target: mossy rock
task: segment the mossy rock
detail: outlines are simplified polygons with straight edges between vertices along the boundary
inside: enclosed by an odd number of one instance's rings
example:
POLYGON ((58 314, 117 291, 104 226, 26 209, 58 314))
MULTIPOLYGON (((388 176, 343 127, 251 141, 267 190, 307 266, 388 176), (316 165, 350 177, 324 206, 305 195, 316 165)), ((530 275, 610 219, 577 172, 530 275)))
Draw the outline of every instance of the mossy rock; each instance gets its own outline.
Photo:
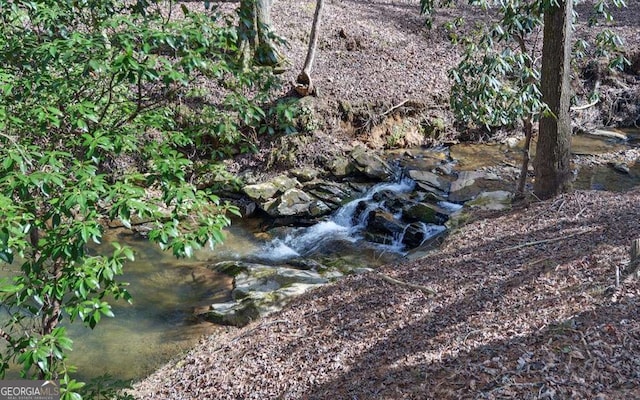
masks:
POLYGON ((198 316, 205 320, 217 324, 234 326, 238 327, 242 327, 246 325, 260 317, 260 313, 257 307, 251 299, 245 299, 245 300, 238 302, 223 303, 211 305, 210 310, 198 316))

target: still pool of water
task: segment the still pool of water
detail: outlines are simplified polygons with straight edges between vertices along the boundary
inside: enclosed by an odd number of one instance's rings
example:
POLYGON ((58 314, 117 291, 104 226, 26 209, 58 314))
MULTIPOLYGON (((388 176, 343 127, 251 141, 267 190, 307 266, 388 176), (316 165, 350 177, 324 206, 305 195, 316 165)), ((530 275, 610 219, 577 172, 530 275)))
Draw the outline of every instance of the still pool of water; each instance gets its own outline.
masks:
MULTIPOLYGON (((77 378, 84 380, 107 374, 119 379, 137 379, 143 377, 194 345, 201 336, 213 333, 219 328, 208 323, 200 323, 191 319, 193 308, 207 303, 228 301, 232 278, 209 270, 201 260, 178 260, 154 246, 143 240, 136 240, 131 236, 112 231, 105 236, 104 244, 115 241, 134 247, 136 261, 126 264, 121 281, 130 283, 129 290, 133 298, 132 304, 121 302, 112 302, 115 318, 103 318, 94 331, 77 323, 68 326, 70 336, 74 341, 74 348, 70 356, 70 363, 78 367, 77 378)), ((8 276, 16 265, 10 267, 0 266, 0 275, 8 276)))

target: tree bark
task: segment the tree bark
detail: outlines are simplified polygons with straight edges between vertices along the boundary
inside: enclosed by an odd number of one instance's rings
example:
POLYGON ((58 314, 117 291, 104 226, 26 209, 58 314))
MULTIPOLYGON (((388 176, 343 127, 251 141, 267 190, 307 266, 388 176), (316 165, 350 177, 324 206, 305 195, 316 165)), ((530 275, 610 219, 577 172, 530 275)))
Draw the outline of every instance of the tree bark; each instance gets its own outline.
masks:
POLYGON ((531 144, 533 133, 533 126, 532 122, 530 118, 525 118, 523 122, 523 128, 525 135, 525 141, 523 151, 523 158, 521 166, 520 175, 518 182, 516 193, 516 199, 523 199, 525 196, 525 190, 527 177, 530 158, 531 144))
POLYGON ((252 62, 258 65, 267 66, 276 66, 280 63, 282 58, 275 45, 272 39, 272 32, 270 11, 271 11, 272 0, 241 0, 239 12, 240 19, 238 29, 239 48, 243 63, 247 65, 252 62))
POLYGON ((304 97, 305 96, 316 93, 311 77, 311 71, 314 61, 317 47, 319 30, 323 6, 323 0, 317 0, 311 31, 307 55, 304 64, 302 72, 298 76, 294 88, 298 94, 304 97))
POLYGON ((544 31, 541 82, 542 99, 547 105, 552 115, 544 115, 539 122, 539 137, 534 165, 535 171, 534 193, 541 199, 551 198, 568 188, 571 175, 570 168, 571 125, 569 112, 570 108, 570 90, 569 81, 571 50, 571 37, 572 0, 558 0, 558 5, 551 7, 544 12, 544 31))

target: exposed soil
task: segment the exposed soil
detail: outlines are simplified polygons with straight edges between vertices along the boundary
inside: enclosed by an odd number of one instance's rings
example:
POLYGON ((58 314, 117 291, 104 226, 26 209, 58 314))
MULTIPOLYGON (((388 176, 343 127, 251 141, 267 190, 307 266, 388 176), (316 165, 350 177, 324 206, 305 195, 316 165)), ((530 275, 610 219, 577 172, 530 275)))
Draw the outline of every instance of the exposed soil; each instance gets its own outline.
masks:
MULTIPOLYGON (((640 283, 629 278, 631 240, 640 237, 640 219, 637 211, 640 189, 621 194, 579 191, 503 213, 485 214, 450 235, 441 248, 420 260, 382 267, 379 271, 404 282, 428 286, 438 293, 434 296, 383 280, 377 272, 352 276, 299 297, 282 310, 244 328, 205 338, 184 358, 166 366, 135 386, 134 395, 139 399, 521 399, 640 399, 640 283), (616 270, 621 271, 621 285, 616 288, 616 270)), ((459 53, 449 41, 442 22, 462 11, 479 21, 483 16, 464 7, 438 11, 433 30, 426 30, 414 0, 345 0, 326 3, 319 53, 313 75, 326 108, 325 130, 308 146, 346 148, 355 141, 368 143, 361 130, 346 129, 338 109, 346 103, 379 114, 406 100, 426 118, 443 118, 448 127, 454 125, 446 105, 448 88, 447 69, 455 63, 459 53)), ((291 82, 302 67, 314 6, 314 1, 277 0, 272 11, 277 32, 290 42, 285 52, 292 64, 284 77, 291 82)), ((576 126, 583 127, 623 122, 624 107, 637 107, 639 79, 637 66, 599 80, 613 97, 576 115, 576 126)), ((629 56, 636 57, 640 40, 640 0, 630 0, 628 9, 617 13, 616 30, 633 45, 629 56)), ((594 80, 586 77, 576 82, 576 90, 587 90, 594 80)), ((592 35, 594 31, 581 26, 578 34, 592 35)))
MULTIPOLYGON (((451 85, 447 73, 459 60, 462 49, 451 42, 446 23, 459 16, 465 19, 457 34, 468 33, 478 24, 487 24, 492 14, 464 4, 438 10, 434 15, 433 28, 427 29, 419 12, 419 0, 347 0, 326 2, 321 23, 318 51, 311 76, 321 95, 306 98, 305 103, 316 112, 321 128, 308 138, 280 138, 276 143, 264 143, 259 153, 236 160, 230 167, 235 172, 248 168, 265 171, 263 167, 287 169, 302 164, 324 164, 332 154, 347 151, 354 145, 363 143, 372 148, 434 145, 468 139, 502 140, 509 136, 520 134, 520 129, 493 132, 490 136, 477 130, 458 126, 448 104, 451 85), (301 155, 294 161, 273 163, 273 153, 280 153, 283 144, 301 155), (444 128, 430 129, 435 124, 444 128)), ((589 104, 596 86, 601 98, 595 105, 572 112, 575 131, 587 131, 605 126, 634 126, 640 112, 640 0, 627 1, 629 7, 619 10, 613 9, 616 24, 591 27, 586 24, 594 0, 579 3, 576 9, 581 17, 576 28, 575 37, 591 40, 604 29, 610 27, 626 42, 626 55, 633 63, 623 72, 612 72, 607 69, 605 61, 596 57, 594 46, 589 48, 584 59, 578 61, 573 72, 573 85, 576 107, 589 104)), ((292 84, 303 67, 316 1, 277 0, 271 10, 276 33, 287 42, 281 49, 287 61, 287 70, 281 75, 285 84, 280 97, 292 95, 292 84)), ((541 54, 542 34, 531 36, 527 46, 536 49, 537 60, 541 54)), ((222 10, 232 11, 237 4, 222 3, 222 10)), ((198 3, 190 3, 191 7, 202 6, 198 3)))

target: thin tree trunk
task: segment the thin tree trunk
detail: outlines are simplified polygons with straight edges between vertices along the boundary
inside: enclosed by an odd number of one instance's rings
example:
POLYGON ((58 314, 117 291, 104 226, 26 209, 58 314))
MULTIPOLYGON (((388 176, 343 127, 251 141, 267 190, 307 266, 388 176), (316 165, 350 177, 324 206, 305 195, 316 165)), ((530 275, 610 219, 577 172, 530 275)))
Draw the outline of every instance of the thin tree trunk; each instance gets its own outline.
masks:
POLYGON ((526 118, 523 122, 524 127, 523 127, 525 135, 525 141, 523 151, 523 157, 520 174, 516 194, 516 199, 523 199, 526 183, 530 159, 530 153, 531 143, 533 132, 533 126, 532 122, 530 118, 526 118))
MULTIPOLYGON (((58 324, 62 313, 61 300, 57 297, 55 288, 50 295, 45 296, 43 308, 42 323, 42 329, 41 333, 43 336, 51 334, 58 324)), ((63 264, 59 261, 55 261, 52 267, 51 274, 51 284, 54 288, 58 286, 58 281, 62 278, 63 268, 63 264)), ((54 364, 54 355, 49 355, 49 372, 41 369, 38 378, 42 380, 48 378, 48 374, 52 373, 54 364)))
POLYGON ((552 115, 546 115, 541 118, 539 125, 539 136, 535 161, 535 173, 534 192, 540 199, 546 199, 554 196, 567 189, 571 177, 570 168, 571 125, 569 112, 570 108, 570 89, 569 82, 571 47, 572 0, 558 0, 558 5, 546 10, 544 16, 544 30, 541 84, 542 98, 549 108, 552 115))
POLYGON ((311 77, 311 72, 315 58, 318 40, 319 30, 323 6, 323 0, 317 0, 310 36, 309 44, 307 53, 302 72, 298 76, 294 88, 299 95, 306 96, 310 94, 317 94, 311 77))

